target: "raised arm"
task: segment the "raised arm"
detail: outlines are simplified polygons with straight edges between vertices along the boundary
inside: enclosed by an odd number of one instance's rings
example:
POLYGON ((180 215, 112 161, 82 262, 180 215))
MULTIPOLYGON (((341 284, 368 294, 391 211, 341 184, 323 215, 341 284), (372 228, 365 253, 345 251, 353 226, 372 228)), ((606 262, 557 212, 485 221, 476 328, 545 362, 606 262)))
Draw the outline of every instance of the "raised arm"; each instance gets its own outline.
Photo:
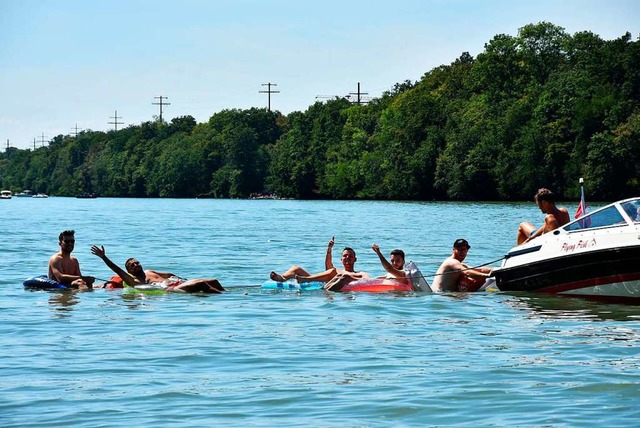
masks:
POLYGON ((385 258, 380 249, 378 245, 374 243, 372 246, 373 251, 377 254, 384 269, 389 273, 397 278, 405 278, 406 274, 403 270, 399 270, 393 267, 389 261, 385 258))
POLYGON ((99 247, 93 245, 91 248, 91 253, 95 255, 102 259, 107 266, 114 272, 123 279, 124 282, 129 286, 134 286, 137 284, 134 278, 127 272, 122 269, 113 262, 107 257, 103 246, 99 247))
POLYGON ((325 269, 328 270, 333 269, 335 268, 332 261, 332 249, 334 245, 335 241, 335 237, 333 235, 331 239, 328 243, 327 250, 325 258, 325 269))

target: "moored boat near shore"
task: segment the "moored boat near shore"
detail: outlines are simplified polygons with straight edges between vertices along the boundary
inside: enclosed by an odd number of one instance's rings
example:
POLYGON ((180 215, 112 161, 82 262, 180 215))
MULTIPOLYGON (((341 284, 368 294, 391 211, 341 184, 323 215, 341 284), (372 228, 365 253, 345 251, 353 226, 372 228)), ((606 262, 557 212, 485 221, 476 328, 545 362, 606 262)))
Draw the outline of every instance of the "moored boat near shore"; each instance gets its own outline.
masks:
POLYGON ((8 190, 3 190, 1 191, 0 192, 0 199, 11 199, 12 197, 12 192, 8 190))
POLYGON ((17 197, 32 197, 34 194, 32 190, 26 189, 21 192, 15 194, 14 196, 17 197))

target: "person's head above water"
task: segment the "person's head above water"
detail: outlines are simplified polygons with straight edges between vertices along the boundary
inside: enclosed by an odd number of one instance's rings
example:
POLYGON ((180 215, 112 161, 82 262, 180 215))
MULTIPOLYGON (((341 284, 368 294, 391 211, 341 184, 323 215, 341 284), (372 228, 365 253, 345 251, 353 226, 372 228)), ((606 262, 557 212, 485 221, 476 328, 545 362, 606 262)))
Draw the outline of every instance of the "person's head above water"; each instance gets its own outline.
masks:
POLYGON ((454 241, 453 246, 453 257, 461 262, 465 259, 467 254, 470 247, 469 243, 464 239, 461 238, 454 241))
POLYGON ((341 260, 343 265, 345 269, 349 271, 353 270, 355 262, 357 261, 356 253, 353 249, 349 247, 345 247, 342 252, 341 255, 341 260))
POLYGON ((140 272, 143 271, 142 267, 140 263, 137 259, 133 258, 128 258, 125 263, 125 267, 128 273, 135 275, 140 272))
POLYGON ((399 249, 395 249, 390 252, 390 262, 391 264, 395 269, 402 270, 404 266, 405 262, 405 252, 399 249))
POLYGON ((73 250, 75 245, 75 230, 65 230, 59 234, 59 245, 62 251, 70 254, 73 250))

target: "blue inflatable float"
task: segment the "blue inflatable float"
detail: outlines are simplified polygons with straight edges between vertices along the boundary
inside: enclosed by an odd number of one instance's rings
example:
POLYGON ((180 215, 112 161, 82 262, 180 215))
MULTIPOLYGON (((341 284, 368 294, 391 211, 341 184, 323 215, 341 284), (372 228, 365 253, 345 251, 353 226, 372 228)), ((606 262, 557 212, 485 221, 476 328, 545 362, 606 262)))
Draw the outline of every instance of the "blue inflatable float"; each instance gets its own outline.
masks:
POLYGON ((65 285, 57 282, 48 278, 47 275, 41 275, 26 279, 23 283, 24 289, 39 290, 47 290, 66 289, 69 288, 65 285))
POLYGON ((263 283, 261 286, 262 289, 283 290, 318 290, 323 289, 324 283, 320 282, 313 282, 299 283, 293 279, 283 282, 278 282, 270 280, 263 283))

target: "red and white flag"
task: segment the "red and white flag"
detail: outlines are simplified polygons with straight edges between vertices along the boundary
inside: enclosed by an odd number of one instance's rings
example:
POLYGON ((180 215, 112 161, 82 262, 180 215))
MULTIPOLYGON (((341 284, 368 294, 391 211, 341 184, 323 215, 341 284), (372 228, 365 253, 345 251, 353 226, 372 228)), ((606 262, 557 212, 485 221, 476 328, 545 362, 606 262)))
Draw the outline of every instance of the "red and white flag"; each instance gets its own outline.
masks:
MULTIPOLYGON (((574 216, 577 219, 586 215, 589 211, 588 207, 585 201, 584 190, 583 186, 581 181, 581 199, 574 216)), ((580 222, 582 228, 588 228, 591 224, 591 219, 589 218, 580 222)))

